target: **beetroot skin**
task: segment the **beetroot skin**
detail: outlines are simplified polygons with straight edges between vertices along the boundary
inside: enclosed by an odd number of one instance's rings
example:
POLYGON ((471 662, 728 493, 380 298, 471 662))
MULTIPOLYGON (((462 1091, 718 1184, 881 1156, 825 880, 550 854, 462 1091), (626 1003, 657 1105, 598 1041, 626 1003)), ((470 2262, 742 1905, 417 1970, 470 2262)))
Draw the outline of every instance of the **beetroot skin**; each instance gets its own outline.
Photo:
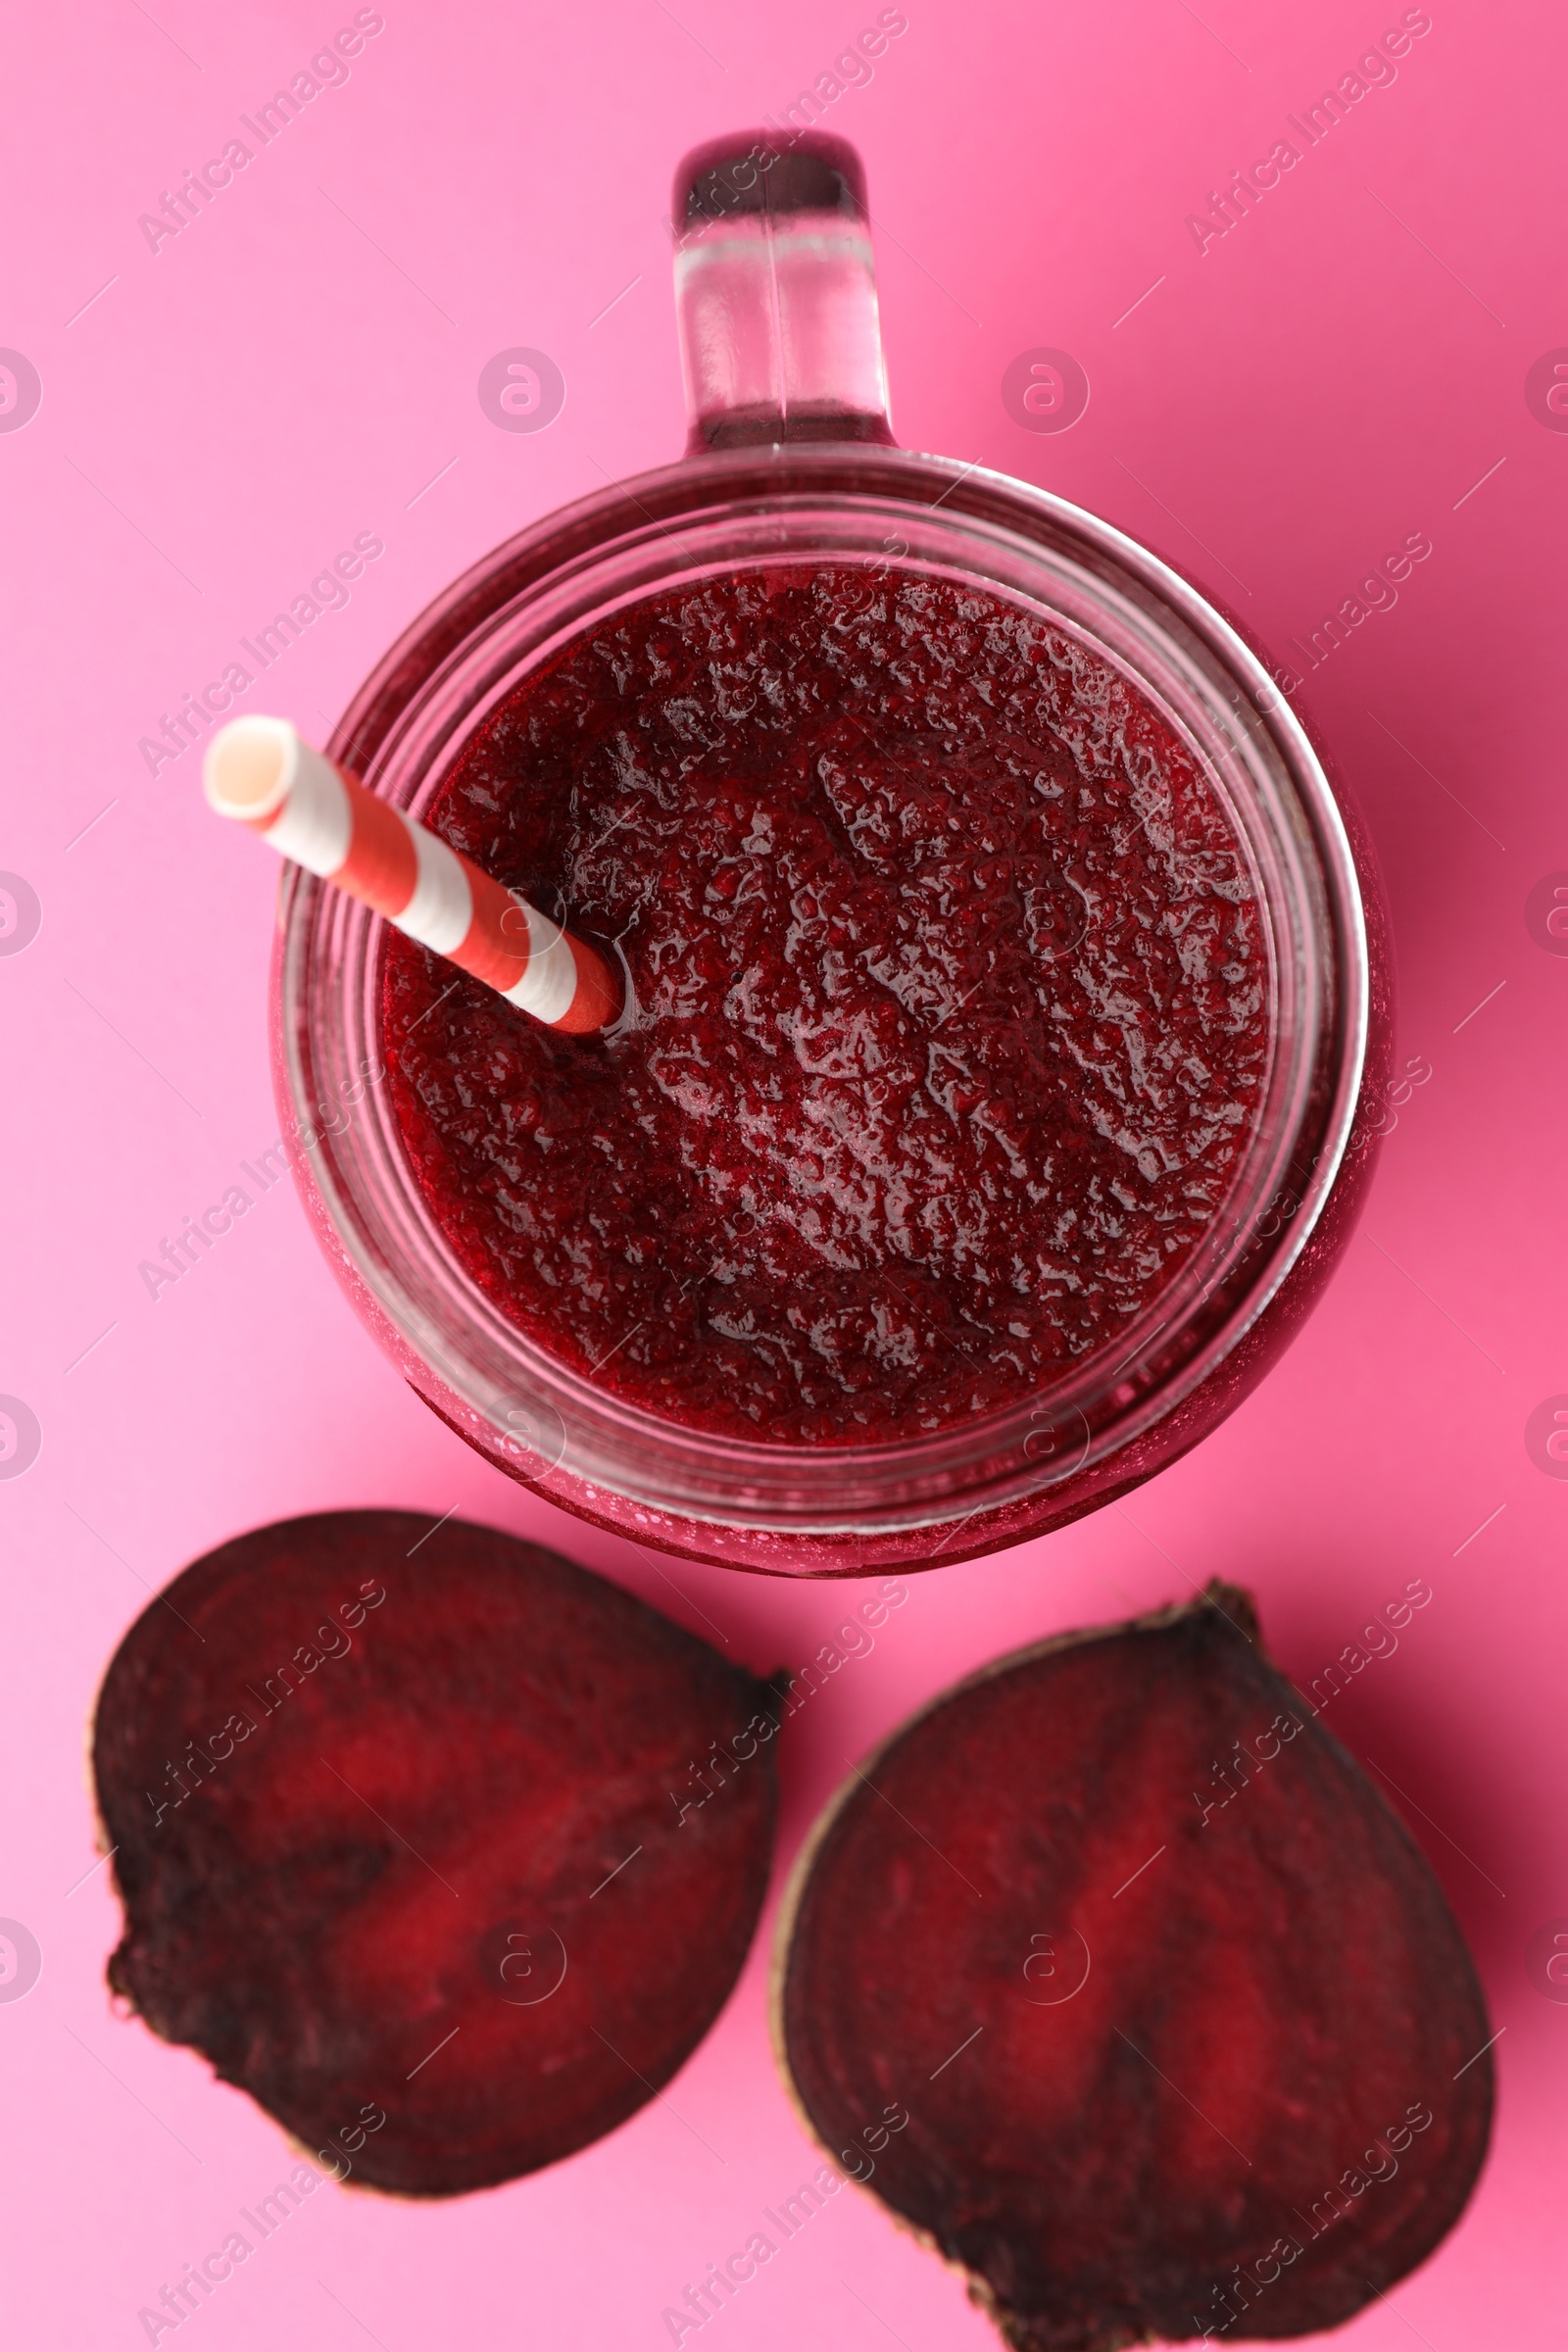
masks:
POLYGON ((189 1566, 131 1627, 109 1668, 96 1716, 97 1793, 127 1920, 109 1980, 159 2034, 197 2047, 338 2176, 408 2194, 440 2195, 486 2186, 550 2164, 612 2131, 667 2082, 713 2023, 745 1960, 765 1886, 775 1813, 773 1692, 635 1598, 549 1551, 474 1526, 388 1511, 322 1514, 254 1531, 189 1566), (702 1769, 715 1742, 729 1761, 709 1802, 702 1769))
POLYGON ((1425 2259, 1463 2210, 1487 2148, 1493 2101, 1491 2029, 1465 1945, 1428 1864, 1368 1779, 1261 1652, 1248 1596, 1215 1585, 1202 1601, 1117 1627, 1071 1635, 1005 1659, 943 1696, 893 1739, 829 1807, 797 1870, 781 1931, 774 2026, 781 2063, 823 2148, 957 2265, 1018 2352, 1107 2352, 1138 2341, 1289 2336, 1335 2327, 1425 2259))

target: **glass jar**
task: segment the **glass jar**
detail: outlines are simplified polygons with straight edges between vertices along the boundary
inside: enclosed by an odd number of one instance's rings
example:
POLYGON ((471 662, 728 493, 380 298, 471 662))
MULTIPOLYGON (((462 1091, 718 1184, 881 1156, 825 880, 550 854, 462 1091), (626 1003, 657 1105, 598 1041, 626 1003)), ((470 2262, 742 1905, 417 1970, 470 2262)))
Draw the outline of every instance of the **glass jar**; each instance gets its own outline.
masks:
POLYGON ((1049 1389, 940 1434, 856 1447, 776 1445, 695 1432, 612 1396, 525 1340, 465 1272, 424 1201, 380 1078, 381 919, 298 868, 285 874, 274 973, 275 1074, 309 1214, 357 1309, 423 1399, 479 1452, 564 1508, 657 1549, 769 1573, 821 1576, 940 1565, 1035 1537, 1124 1494, 1203 1437, 1255 1384, 1309 1308, 1347 1236, 1371 1163, 1373 1136, 1357 1105, 1380 1100, 1388 1030, 1380 905, 1364 854, 1301 721, 1236 626, 1164 563, 1098 518, 1004 474, 896 448, 888 422, 862 177, 852 149, 809 133, 787 149, 742 138, 689 157, 676 181, 676 283, 692 433, 683 462, 595 493, 498 547, 434 603, 368 678, 333 736, 329 754, 388 801, 422 815, 473 732, 529 671, 593 623, 651 594, 789 560, 969 581, 1089 647, 1151 702, 1201 764, 1243 846, 1267 937, 1272 1046, 1261 1104, 1222 1211, 1143 1315, 1049 1389))

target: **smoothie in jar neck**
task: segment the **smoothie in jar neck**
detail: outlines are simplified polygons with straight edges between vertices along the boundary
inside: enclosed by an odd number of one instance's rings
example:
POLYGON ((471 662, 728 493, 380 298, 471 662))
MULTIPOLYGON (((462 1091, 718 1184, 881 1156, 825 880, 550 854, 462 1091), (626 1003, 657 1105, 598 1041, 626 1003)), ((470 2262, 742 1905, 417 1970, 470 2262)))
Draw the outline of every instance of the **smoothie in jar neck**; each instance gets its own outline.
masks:
POLYGON ((566 1040, 528 1023, 487 990, 400 936, 389 939, 381 1001, 396 1116, 427 1205, 470 1277, 532 1342, 613 1396, 692 1430, 793 1446, 867 1446, 943 1432, 1048 1388, 1149 1310, 1214 1220, 1257 1117, 1270 1059, 1268 945, 1247 858, 1216 789, 1162 715, 1099 654, 990 590, 906 566, 793 563, 738 569, 648 598, 588 628, 519 685, 470 739, 424 819, 482 867, 580 932, 618 944, 636 992, 633 1014, 608 1037, 566 1040))

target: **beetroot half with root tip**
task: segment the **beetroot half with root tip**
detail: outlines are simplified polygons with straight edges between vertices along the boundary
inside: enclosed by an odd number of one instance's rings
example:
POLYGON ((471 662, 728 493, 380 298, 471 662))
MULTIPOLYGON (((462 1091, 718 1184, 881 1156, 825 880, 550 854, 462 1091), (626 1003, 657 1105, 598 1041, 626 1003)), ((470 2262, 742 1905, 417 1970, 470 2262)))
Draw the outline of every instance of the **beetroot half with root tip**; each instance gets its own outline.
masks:
POLYGON ((1430 1867, 1372 1784, 1260 1651, 1249 1597, 1215 1584, 1201 1602, 1044 1643, 1001 1661, 933 1702, 852 1778, 820 1821, 794 1878, 782 1924, 773 2014, 779 2058, 808 2124, 832 2157, 956 2265, 1018 2352, 1105 2352, 1143 2340, 1292 2336, 1340 2324, 1427 2256, 1461 2213, 1485 2155, 1493 2102, 1490 2028, 1470 1959, 1430 1867))
POLYGON ((110 1666, 98 1706, 93 1752, 99 1801, 127 1922, 109 1979, 160 2035, 197 2048, 340 2178, 419 2196, 498 2183, 566 2156, 618 2126, 668 2082, 713 2023, 743 1965, 765 1887, 776 1805, 773 1691, 634 1597, 548 1551, 475 1526, 388 1511, 326 1513, 250 1532, 188 1567, 132 1626, 110 1666))

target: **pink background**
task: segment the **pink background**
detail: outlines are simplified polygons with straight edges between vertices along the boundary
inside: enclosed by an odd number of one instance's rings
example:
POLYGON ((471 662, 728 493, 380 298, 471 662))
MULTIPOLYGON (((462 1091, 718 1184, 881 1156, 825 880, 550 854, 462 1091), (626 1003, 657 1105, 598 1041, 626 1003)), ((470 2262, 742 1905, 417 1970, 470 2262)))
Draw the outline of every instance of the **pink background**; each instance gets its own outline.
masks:
MULTIPOLYGON (((136 220, 352 17, 352 7, 95 0, 11 22, 1 338, 39 369, 42 408, 0 445, 6 698, 1 859, 41 897, 40 934, 0 967, 10 1133, 0 1383, 40 1417, 43 1452, 1 1495, 5 1828, 0 1907, 39 1939, 42 1979, 0 2016, 9 2303, 16 2341, 93 2347, 144 2341, 135 2316, 294 2161, 263 2113, 109 2007, 102 1975, 119 1914, 94 1853, 81 1732, 104 1662, 152 1587, 233 1532, 296 1511, 374 1503, 464 1514, 554 1542, 764 1668, 809 1655, 853 1595, 671 1566, 682 1598, 630 1547, 561 1517, 478 1460, 418 1404, 356 1324, 281 1185, 175 1289, 151 1301, 136 1266, 275 1135, 262 1016, 276 876, 201 808, 194 754, 149 777, 136 742, 363 529, 387 552, 251 696, 321 734, 383 646, 462 565, 556 504, 671 457, 684 437, 663 222, 671 166, 689 144, 786 107, 876 15, 870 0, 677 0, 550 9, 387 0, 385 31, 193 225, 152 254, 136 220), (483 363, 509 345, 542 347, 565 374, 564 412, 537 436, 497 431, 474 394, 483 363)), ((1502 2036, 1495 2148, 1467 2218, 1431 2264, 1345 2331, 1360 2347, 1543 2344, 1560 2327, 1568 2015, 1528 1980, 1531 1936, 1566 1913, 1563 1525, 1568 1496, 1526 1453, 1527 1416, 1568 1384, 1560 1197, 1562 1006, 1568 968, 1526 929, 1530 886, 1568 863, 1559 697, 1567 444, 1526 406, 1526 369, 1567 339, 1561 10, 1432 0, 1433 30, 1252 215, 1200 255, 1183 221, 1400 16, 1393 0, 1096 1, 908 0, 909 29, 825 115, 869 166, 896 426, 905 442, 1017 472, 1114 519, 1232 603, 1283 659, 1406 533, 1430 535, 1431 559, 1308 679, 1307 700, 1369 814, 1393 903, 1400 994, 1398 1054, 1431 1063, 1391 1133, 1364 1223, 1305 1336, 1226 1428, 1122 1508, 1001 1557, 932 1575, 787 1735, 780 1872, 846 1762, 959 1671, 1046 1632, 1161 1602, 1215 1572, 1252 1584, 1279 1657, 1307 1680, 1412 1576, 1435 1599, 1336 1705, 1333 1728, 1396 1782, 1474 1947, 1502 2036), (1021 430, 998 394, 1006 363, 1039 344, 1072 352, 1094 387, 1087 414, 1059 437, 1021 430)), ((201 2311, 210 2347, 509 2344, 627 2352, 667 2342, 660 2312, 815 2165, 772 2073, 763 2028, 764 1934, 731 2005, 668 2096, 575 2161, 499 2191, 425 2210, 322 2187, 201 2311)), ((842 2193, 713 2325, 732 2346, 980 2347, 994 2341, 953 2278, 858 2194, 842 2193)))

